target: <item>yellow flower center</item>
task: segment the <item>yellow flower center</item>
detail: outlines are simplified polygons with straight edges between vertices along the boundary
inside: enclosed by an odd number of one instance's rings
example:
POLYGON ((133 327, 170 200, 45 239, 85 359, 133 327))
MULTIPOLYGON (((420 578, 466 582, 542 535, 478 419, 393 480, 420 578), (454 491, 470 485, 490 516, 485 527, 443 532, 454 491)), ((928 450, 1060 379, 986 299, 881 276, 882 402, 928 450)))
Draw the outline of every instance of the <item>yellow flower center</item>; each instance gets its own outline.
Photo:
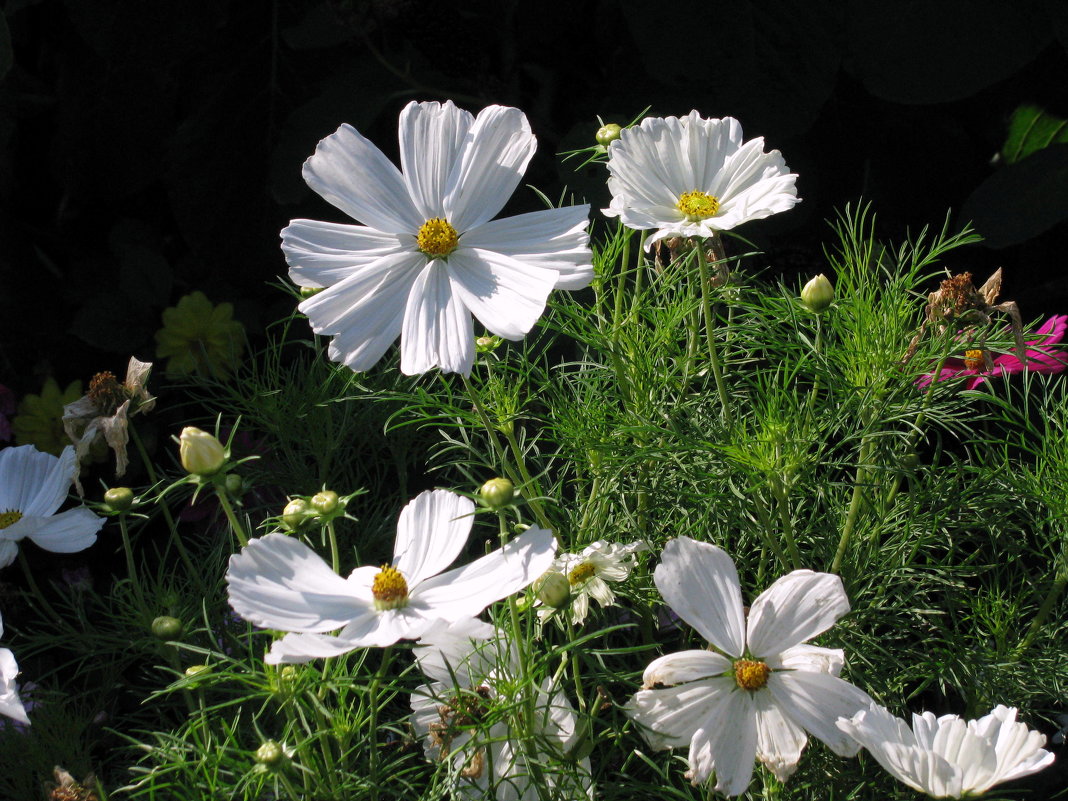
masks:
POLYGON ((753 691, 763 688, 766 684, 771 670, 764 662, 745 659, 740 659, 734 662, 734 670, 736 682, 742 689, 753 691))
POLYGON ((375 575, 372 586, 372 592, 375 608, 380 611, 404 607, 408 601, 408 586, 402 574, 395 568, 384 564, 380 572, 375 575))
POLYGON ((571 570, 568 576, 569 583, 572 587, 576 586, 592 577, 595 572, 594 565, 590 562, 583 562, 571 570))
POLYGON ((459 236, 454 227, 442 218, 431 218, 422 225, 417 234, 417 246, 420 251, 429 256, 436 257, 446 256, 457 248, 459 236))
POLYGON ((0 514, 0 529, 5 529, 17 522, 23 517, 22 513, 16 510, 8 510, 0 514))
POLYGON ((718 215, 720 208, 719 200, 715 196, 696 190, 681 194, 676 206, 691 221, 699 221, 718 215))
POLYGON ((984 350, 980 349, 965 350, 964 358, 964 362, 966 369, 973 370, 983 370, 985 366, 984 350))

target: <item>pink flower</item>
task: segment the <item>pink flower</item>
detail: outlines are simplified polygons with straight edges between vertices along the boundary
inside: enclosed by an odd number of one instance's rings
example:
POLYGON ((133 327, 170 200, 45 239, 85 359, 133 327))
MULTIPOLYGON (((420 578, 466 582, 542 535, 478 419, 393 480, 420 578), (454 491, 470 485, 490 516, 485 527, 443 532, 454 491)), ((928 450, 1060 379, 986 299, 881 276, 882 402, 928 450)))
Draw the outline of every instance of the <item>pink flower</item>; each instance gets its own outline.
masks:
MULTIPOLYGON (((1061 342, 1068 330, 1068 315, 1058 315, 1050 318, 1035 332, 1036 338, 1026 341, 1026 367, 1020 360, 1014 351, 992 358, 993 369, 986 371, 983 351, 979 349, 965 351, 964 358, 948 358, 943 366, 938 380, 942 381, 959 376, 970 376, 964 384, 965 389, 975 389, 990 376, 1019 373, 1026 370, 1044 374, 1053 374, 1061 372, 1068 368, 1068 353, 1051 347, 1061 342)), ((927 374, 916 383, 921 389, 930 384, 934 374, 927 374)))

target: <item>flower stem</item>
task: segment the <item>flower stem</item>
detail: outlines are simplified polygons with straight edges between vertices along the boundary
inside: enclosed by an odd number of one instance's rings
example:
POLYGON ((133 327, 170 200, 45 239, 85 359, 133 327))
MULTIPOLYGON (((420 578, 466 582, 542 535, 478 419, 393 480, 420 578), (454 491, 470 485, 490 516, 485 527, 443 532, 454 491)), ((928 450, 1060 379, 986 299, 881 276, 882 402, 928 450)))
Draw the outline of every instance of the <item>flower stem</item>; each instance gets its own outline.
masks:
POLYGON ((224 487, 216 485, 215 490, 217 497, 222 508, 235 535, 236 535, 241 546, 246 546, 248 543, 248 537, 235 514, 224 487))
POLYGON ((715 341, 715 328, 711 300, 711 278, 703 249, 699 247, 692 252, 697 255, 701 300, 709 358, 721 404, 722 418, 727 421, 731 419, 729 400, 726 388, 723 371, 719 358, 715 341))
POLYGON ((873 444, 870 436, 864 436, 861 441, 858 463, 854 482, 852 496, 833 561, 829 573, 839 574, 844 557, 861 509, 868 474, 866 465, 870 459, 873 444))
POLYGON ((326 530, 331 552, 331 562, 332 568, 335 573, 340 573, 340 559, 338 545, 334 523, 332 519, 326 523, 326 530))
POLYGON ((1034 641, 1050 613, 1068 584, 1068 541, 1066 541, 1066 547, 1062 550, 1055 579, 1034 617, 1025 635, 1018 646, 1013 657, 1012 661, 1017 662, 1034 641))
POLYGON ((393 646, 386 646, 383 650, 380 666, 372 678, 369 689, 370 727, 371 747, 369 757, 369 774, 372 790, 372 798, 376 801, 379 797, 380 784, 378 774, 378 712, 379 703, 378 695, 380 686, 386 676, 392 657, 393 646))
POLYGON ((776 504, 782 527, 782 531, 790 556, 794 570, 801 569, 802 562, 801 557, 795 538, 789 506, 787 491, 779 476, 773 474, 770 483, 772 493, 776 500, 776 504))
POLYGON ((144 595, 138 578, 132 551, 131 541, 129 536, 127 522, 125 513, 120 513, 118 522, 123 543, 129 578, 138 602, 143 611, 146 607, 144 595))

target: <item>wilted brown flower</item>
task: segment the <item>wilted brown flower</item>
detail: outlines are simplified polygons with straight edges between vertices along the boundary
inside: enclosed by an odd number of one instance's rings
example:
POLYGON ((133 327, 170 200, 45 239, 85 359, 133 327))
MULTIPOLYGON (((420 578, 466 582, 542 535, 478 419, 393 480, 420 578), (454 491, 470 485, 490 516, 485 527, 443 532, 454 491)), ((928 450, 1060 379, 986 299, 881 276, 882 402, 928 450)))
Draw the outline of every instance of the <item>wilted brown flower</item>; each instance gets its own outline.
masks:
POLYGON ((48 801, 99 801, 99 797, 92 787, 96 782, 94 775, 90 774, 80 783, 75 780, 71 774, 60 766, 55 766, 54 771, 55 783, 46 782, 46 788, 49 792, 48 801))

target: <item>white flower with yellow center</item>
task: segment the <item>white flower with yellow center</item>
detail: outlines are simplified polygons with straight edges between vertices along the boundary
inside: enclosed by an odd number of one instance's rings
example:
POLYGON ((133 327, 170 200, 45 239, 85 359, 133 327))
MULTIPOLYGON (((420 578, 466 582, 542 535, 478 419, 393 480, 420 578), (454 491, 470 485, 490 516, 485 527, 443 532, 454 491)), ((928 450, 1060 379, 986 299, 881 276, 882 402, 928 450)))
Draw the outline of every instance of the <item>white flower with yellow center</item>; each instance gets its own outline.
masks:
POLYGON ((269 664, 296 663, 342 654, 359 647, 390 645, 402 639, 418 639, 437 619, 449 622, 477 615, 490 604, 526 587, 550 565, 556 548, 551 531, 532 527, 507 545, 460 568, 443 573, 465 547, 473 520, 474 504, 469 499, 444 490, 424 492, 406 506, 399 517, 393 561, 380 567, 358 567, 345 579, 335 573, 315 552, 293 537, 275 533, 253 540, 230 560, 227 576, 230 604, 240 616, 259 626, 291 633, 274 643, 266 659, 269 664), (336 636, 325 633, 340 629, 336 636))
POLYGON ((839 719, 837 726, 864 746, 888 772, 913 789, 936 798, 960 798, 984 793, 994 785, 1029 775, 1045 768, 1054 761, 1054 755, 1043 749, 1047 737, 1015 720, 1017 710, 1000 705, 978 720, 966 721, 954 714, 936 718, 933 713, 913 714, 913 728, 884 708, 873 703, 850 718, 839 719))
POLYGON ((511 340, 521 340, 540 317, 552 288, 576 289, 588 286, 594 274, 588 240, 588 205, 556 208, 493 221, 517 186, 537 144, 524 114, 517 109, 490 105, 475 117, 448 102, 409 103, 400 114, 400 171, 372 144, 348 124, 321 141, 302 169, 306 182, 323 198, 359 222, 361 226, 297 219, 281 232, 292 281, 302 286, 327 288, 299 304, 316 334, 331 335, 329 357, 357 371, 369 370, 400 335, 402 372, 411 376, 438 367, 444 372, 470 373, 475 351, 472 314, 493 334, 511 340))
POLYGON ((582 734, 575 713, 567 697, 546 678, 538 683, 532 700, 534 736, 522 743, 515 726, 515 715, 522 714, 525 707, 516 700, 522 683, 515 646, 491 625, 474 619, 446 625, 439 623, 426 633, 414 651, 419 668, 431 682, 416 689, 411 696, 412 722, 416 735, 424 739, 424 753, 430 762, 449 762, 454 778, 454 798, 502 801, 537 801, 542 798, 570 801, 589 798, 593 791, 589 758, 573 759, 582 734))
POLYGON ((777 149, 765 154, 763 137, 743 142, 740 123, 732 118, 704 119, 695 110, 685 117, 647 118, 638 125, 624 130, 608 147, 609 189, 613 196, 610 207, 602 210, 607 216, 620 218, 625 227, 657 231, 646 240, 647 248, 667 236, 707 238, 751 220, 761 219, 793 207, 798 201, 795 184, 797 175, 790 172, 777 149))
POLYGON ((719 547, 680 536, 667 544, 653 578, 667 604, 710 643, 713 649, 685 651, 657 658, 644 670, 643 688, 628 702, 628 714, 646 728, 645 737, 654 748, 689 747, 689 777, 697 785, 715 775, 716 791, 732 796, 744 793, 751 780, 755 755, 783 782, 795 771, 809 733, 825 743, 838 755, 854 756, 860 745, 834 725, 839 717, 850 716, 872 703, 867 694, 837 677, 844 663, 843 651, 802 644, 832 626, 850 607, 839 578, 834 575, 798 569, 779 579, 755 600, 746 617, 736 570, 731 558, 719 547))
MULTIPOLYGON (((30 723, 24 707, 18 695, 15 679, 19 672, 19 668, 11 651, 6 648, 0 648, 0 713, 24 724, 30 723)), ((0 636, 4 635, 3 630, 2 620, 0 620, 0 636)))
MULTIPOLYGON (((562 574, 567 579, 570 592, 570 611, 572 620, 577 626, 584 621, 589 611, 589 601, 591 597, 604 607, 615 603, 615 594, 606 582, 621 582, 628 578, 636 562, 636 553, 648 550, 648 546, 643 540, 625 544, 598 540, 585 548, 579 554, 563 554, 557 557, 549 572, 562 574)), ((550 616, 554 610, 544 606, 538 613, 543 620, 550 616)))
POLYGON ((58 553, 71 553, 83 550, 93 544, 104 520, 85 507, 78 507, 56 515, 57 510, 66 499, 78 469, 74 448, 68 445, 58 457, 39 451, 31 445, 0 449, 0 568, 11 564, 17 556, 19 540, 28 538, 43 549, 58 553))

